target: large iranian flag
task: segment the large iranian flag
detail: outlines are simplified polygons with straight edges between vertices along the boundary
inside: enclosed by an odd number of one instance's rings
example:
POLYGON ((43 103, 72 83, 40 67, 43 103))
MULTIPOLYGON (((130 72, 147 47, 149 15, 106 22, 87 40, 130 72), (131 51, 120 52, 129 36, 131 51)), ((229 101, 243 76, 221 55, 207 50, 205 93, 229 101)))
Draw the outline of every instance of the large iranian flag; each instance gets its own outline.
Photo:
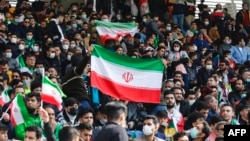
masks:
POLYGON ((137 102, 154 103, 159 103, 160 101, 161 87, 162 83, 163 73, 164 67, 160 59, 147 59, 133 58, 126 56, 117 54, 102 47, 103 46, 94 45, 94 49, 92 53, 91 60, 91 83, 92 87, 98 88, 102 92, 113 97, 119 98, 125 100, 137 102))
POLYGON ((11 104, 10 105, 11 116, 10 119, 13 127, 14 127, 23 123, 30 120, 29 114, 25 104, 24 97, 20 94, 18 94, 13 100, 11 104))
POLYGON ((112 39, 117 40, 121 37, 123 37, 127 35, 134 36, 137 31, 138 33, 138 31, 137 27, 135 23, 116 23, 101 21, 96 20, 95 23, 96 29, 100 37, 103 44, 104 44, 107 39, 112 39))
POLYGON ((59 110, 62 110, 62 105, 61 105, 63 101, 62 98, 62 97, 66 97, 66 95, 64 94, 59 86, 51 81, 47 76, 43 76, 42 87, 42 94, 41 92, 42 99, 43 101, 51 104, 56 105, 59 110))

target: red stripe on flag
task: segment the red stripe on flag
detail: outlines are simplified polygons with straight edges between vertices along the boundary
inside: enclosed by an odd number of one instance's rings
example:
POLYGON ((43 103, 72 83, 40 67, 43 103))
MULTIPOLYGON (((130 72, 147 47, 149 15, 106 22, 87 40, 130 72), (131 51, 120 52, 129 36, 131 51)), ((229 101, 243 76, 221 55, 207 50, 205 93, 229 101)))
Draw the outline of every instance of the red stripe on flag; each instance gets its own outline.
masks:
POLYGON ((50 94, 48 94, 42 93, 41 96, 43 101, 48 103, 51 104, 56 105, 59 110, 62 110, 62 106, 60 102, 59 104, 57 99, 55 99, 55 97, 50 94))
POLYGON ((14 127, 17 126, 16 120, 15 120, 13 115, 14 113, 13 109, 14 110, 16 110, 11 107, 13 107, 13 103, 10 104, 10 111, 11 109, 10 113, 11 112, 10 116, 10 120, 13 128, 14 127))
POLYGON ((111 36, 108 34, 100 35, 100 38, 103 45, 104 45, 106 40, 117 40, 121 37, 128 36, 132 36, 128 33, 117 33, 117 35, 115 36, 111 36))
POLYGON ((135 87, 131 87, 125 86, 115 83, 112 81, 98 75, 96 72, 92 71, 91 72, 91 85, 92 87, 96 87, 98 89, 103 93, 108 95, 114 97, 124 100, 132 101, 134 102, 153 103, 158 103, 160 102, 160 98, 161 90, 159 89, 150 89, 135 87))
POLYGON ((0 105, 3 107, 5 103, 5 100, 4 102, 2 98, 0 98, 0 105))

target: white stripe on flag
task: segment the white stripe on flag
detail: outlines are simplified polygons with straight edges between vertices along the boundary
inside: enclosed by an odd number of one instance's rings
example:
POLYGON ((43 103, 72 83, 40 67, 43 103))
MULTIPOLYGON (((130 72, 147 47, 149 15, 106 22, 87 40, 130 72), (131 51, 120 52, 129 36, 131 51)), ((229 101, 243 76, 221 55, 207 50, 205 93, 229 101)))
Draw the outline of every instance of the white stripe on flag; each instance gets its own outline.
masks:
POLYGON ((101 58, 95 57, 97 56, 92 56, 91 58, 91 62, 95 62, 96 63, 92 63, 91 69, 96 72, 96 73, 102 77, 106 78, 113 81, 114 83, 118 83, 129 87, 136 87, 148 89, 157 89, 161 88, 161 80, 163 75, 162 72, 152 71, 137 70, 132 68, 128 68, 120 65, 118 64, 114 64, 105 60, 101 58), (123 75, 127 72, 128 72, 133 75, 133 80, 129 83, 125 82, 123 75))

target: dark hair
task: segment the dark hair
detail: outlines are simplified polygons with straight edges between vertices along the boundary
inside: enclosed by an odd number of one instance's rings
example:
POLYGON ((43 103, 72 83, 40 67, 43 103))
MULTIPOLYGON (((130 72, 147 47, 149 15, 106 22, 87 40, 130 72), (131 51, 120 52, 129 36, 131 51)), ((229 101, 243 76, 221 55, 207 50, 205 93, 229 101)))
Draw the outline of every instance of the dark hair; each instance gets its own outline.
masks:
POLYGON ((221 109, 227 106, 232 108, 232 111, 234 111, 234 107, 231 105, 227 103, 224 104, 220 106, 222 107, 220 107, 221 109))
POLYGON ((87 123, 80 123, 76 128, 81 131, 86 130, 93 130, 93 126, 91 124, 87 123))
POLYGON ((211 117, 210 124, 211 125, 213 125, 221 121, 223 121, 223 118, 217 115, 218 116, 215 116, 211 117))
POLYGON ((206 134, 205 135, 202 139, 204 141, 205 141, 210 134, 211 130, 210 129, 209 123, 208 125, 207 121, 202 121, 203 126, 202 133, 206 134))
POLYGON ((40 127, 34 126, 28 126, 27 128, 26 126, 26 130, 25 128, 26 132, 35 132, 36 134, 36 138, 38 139, 42 138, 42 129, 40 127))
POLYGON ((198 111, 204 110, 203 109, 207 110, 210 109, 207 103, 202 101, 200 101, 199 103, 199 107, 198 105, 196 109, 198 111))
POLYGON ((147 120, 152 119, 154 125, 157 125, 158 124, 158 120, 156 116, 154 115, 147 115, 147 116, 143 118, 143 121, 147 120))
POLYGON ((200 118, 204 119, 204 115, 203 114, 196 111, 194 112, 193 112, 189 115, 188 116, 186 123, 184 127, 185 131, 186 130, 190 129, 194 126, 192 125, 195 121, 196 123, 196 120, 200 118))
POLYGON ((156 115, 158 118, 167 118, 168 114, 165 110, 161 110, 157 112, 156 115))
POLYGON ((174 92, 171 90, 166 90, 168 91, 164 91, 164 97, 167 95, 171 94, 174 95, 174 92))
POLYGON ((41 102, 41 95, 38 93, 35 92, 31 92, 26 95, 27 100, 29 98, 35 97, 38 102, 41 102))
POLYGON ((121 102, 117 101, 112 101, 108 103, 105 106, 105 112, 106 110, 108 120, 111 121, 119 119, 120 115, 124 113, 126 114, 127 112, 127 108, 125 104, 121 102))
POLYGON ((174 93, 175 90, 179 90, 183 93, 182 94, 184 93, 182 88, 178 87, 174 87, 171 89, 174 93))
POLYGON ((0 65, 6 65, 7 64, 8 66, 8 61, 6 60, 0 60, 0 65))
POLYGON ((59 140, 62 141, 70 141, 74 139, 78 136, 79 136, 79 133, 74 127, 70 126, 64 126, 59 132, 59 140))
POLYGON ((88 113, 92 113, 93 115, 93 109, 89 108, 85 109, 80 110, 80 111, 77 117, 80 118, 86 114, 88 113))
POLYGON ((179 138, 186 136, 188 137, 189 136, 185 133, 187 132, 181 131, 179 133, 178 131, 175 135, 174 133, 173 139, 174 141, 178 141, 179 138))
POLYGON ((68 97, 64 102, 65 107, 72 106, 75 104, 78 104, 79 103, 77 99, 73 97, 68 97))
POLYGON ((39 87, 42 87, 42 82, 37 80, 35 80, 31 82, 31 89, 30 87, 31 91, 35 91, 33 90, 39 87))

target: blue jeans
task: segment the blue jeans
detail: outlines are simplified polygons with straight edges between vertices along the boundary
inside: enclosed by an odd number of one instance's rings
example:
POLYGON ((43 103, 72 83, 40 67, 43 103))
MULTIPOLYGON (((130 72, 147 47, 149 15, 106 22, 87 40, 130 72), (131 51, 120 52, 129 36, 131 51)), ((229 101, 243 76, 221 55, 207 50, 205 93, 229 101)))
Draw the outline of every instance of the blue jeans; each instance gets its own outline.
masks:
POLYGON ((177 15, 173 15, 173 24, 177 24, 181 29, 182 30, 183 30, 184 18, 184 14, 179 14, 177 15))

